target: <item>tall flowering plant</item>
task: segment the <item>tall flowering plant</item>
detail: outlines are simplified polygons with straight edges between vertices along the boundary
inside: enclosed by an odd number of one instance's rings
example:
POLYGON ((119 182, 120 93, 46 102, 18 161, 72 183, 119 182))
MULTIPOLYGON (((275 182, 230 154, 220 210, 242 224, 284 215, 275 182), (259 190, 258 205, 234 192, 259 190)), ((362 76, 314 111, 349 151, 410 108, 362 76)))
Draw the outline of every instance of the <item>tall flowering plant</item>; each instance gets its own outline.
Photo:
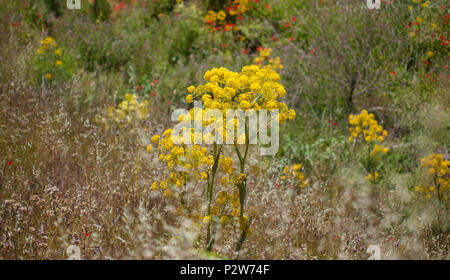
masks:
POLYGON ((266 133, 267 126, 258 126, 250 124, 249 119, 253 116, 268 112, 271 116, 272 120, 280 124, 295 118, 295 111, 280 100, 286 95, 286 90, 280 82, 280 77, 270 65, 264 66, 250 65, 242 68, 240 72, 234 72, 222 67, 209 70, 203 75, 206 83, 198 86, 187 87, 186 103, 202 104, 179 115, 178 119, 184 126, 177 131, 168 128, 162 135, 154 135, 152 139, 153 144, 149 150, 156 150, 159 154, 159 159, 167 168, 168 176, 161 181, 154 182, 152 188, 157 191, 161 191, 164 197, 168 198, 178 196, 182 208, 187 207, 188 199, 185 190, 187 184, 204 184, 206 188, 205 194, 207 207, 205 215, 200 217, 207 226, 205 247, 210 251, 214 243, 214 231, 211 226, 236 222, 241 232, 236 245, 237 256, 249 232, 250 221, 246 215, 246 199, 248 190, 247 179, 249 172, 247 165, 250 144, 260 144, 251 135, 266 133), (245 119, 240 119, 235 115, 229 116, 230 111, 234 112, 239 111, 245 115, 245 119), (200 128, 200 133, 196 128, 200 128))

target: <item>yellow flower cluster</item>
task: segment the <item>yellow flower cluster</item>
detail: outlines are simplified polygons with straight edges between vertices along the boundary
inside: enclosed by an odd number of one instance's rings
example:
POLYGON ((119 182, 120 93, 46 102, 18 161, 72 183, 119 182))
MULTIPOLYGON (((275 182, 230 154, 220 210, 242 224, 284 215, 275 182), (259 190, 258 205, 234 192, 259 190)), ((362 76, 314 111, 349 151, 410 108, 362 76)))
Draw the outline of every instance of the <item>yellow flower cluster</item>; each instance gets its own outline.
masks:
POLYGON ((269 58, 272 52, 272 49, 270 48, 260 48, 259 51, 259 57, 254 58, 254 62, 258 64, 259 65, 261 65, 265 60, 269 58))
POLYGON ((450 180, 450 170, 449 172, 450 161, 444 160, 442 154, 433 154, 421 159, 420 167, 424 169, 427 169, 427 173, 433 177, 433 186, 416 186, 414 189, 416 192, 424 194, 427 199, 431 199, 431 194, 437 191, 437 195, 439 200, 443 200, 448 201, 448 196, 447 191, 449 190, 450 180))
MULTIPOLYGON (((54 65, 55 66, 60 67, 64 64, 60 57, 62 56, 62 52, 61 48, 58 48, 56 41, 51 37, 47 37, 43 40, 40 40, 40 46, 37 52, 40 55, 46 55, 45 62, 47 65, 50 61, 52 66, 54 65)), ((51 73, 44 73, 44 78, 48 80, 51 80, 53 76, 51 73)))
MULTIPOLYGON (((209 179, 211 169, 215 161, 214 156, 209 152, 207 148, 199 145, 187 145, 174 143, 172 135, 172 129, 168 129, 160 136, 155 134, 152 138, 152 142, 157 145, 155 149, 151 143, 147 148, 148 153, 156 149, 159 153, 159 160, 165 164, 170 172, 169 178, 160 182, 153 183, 153 189, 157 190, 161 189, 165 191, 173 186, 176 186, 181 189, 187 182, 192 180, 201 181, 205 181, 209 179)), ((232 159, 222 154, 218 157, 218 169, 222 172, 223 176, 220 181, 221 185, 225 187, 233 183, 235 180, 233 176, 234 169, 232 159)), ((195 136, 192 133, 192 138, 195 136)))
POLYGON ((380 125, 378 123, 375 119, 374 115, 367 112, 367 110, 362 110, 360 114, 356 115, 350 114, 348 120, 350 126, 349 131, 351 135, 348 139, 349 142, 352 142, 353 140, 357 140, 358 136, 362 135, 365 142, 371 143, 372 142, 378 142, 383 143, 384 139, 389 133, 380 125))
POLYGON ((370 156, 375 156, 378 160, 378 157, 380 154, 384 154, 388 153, 389 150, 390 149, 381 145, 375 144, 373 148, 370 153, 370 156))
MULTIPOLYGON (((191 103, 195 100, 200 100, 204 103, 205 110, 212 109, 216 109, 220 110, 225 118, 227 109, 241 109, 245 111, 252 109, 256 111, 263 109, 271 110, 275 109, 279 109, 279 118, 280 124, 288 119, 293 120, 296 115, 294 110, 287 107, 285 103, 278 100, 286 95, 286 89, 279 83, 280 77, 277 73, 268 66, 260 67, 256 65, 252 65, 243 67, 240 73, 231 71, 225 68, 214 68, 205 73, 204 78, 208 83, 196 87, 192 86, 188 88, 189 94, 186 98, 187 103, 191 103)), ((189 119, 193 119, 194 109, 191 109, 189 119)), ((224 124, 224 129, 229 124, 224 124)), ((240 125, 235 123, 233 125, 240 125)))
POLYGON ((366 179, 373 183, 377 182, 380 175, 376 170, 377 162, 380 158, 380 156, 388 153, 389 148, 377 143, 383 143, 388 133, 375 119, 375 117, 373 114, 369 114, 366 110, 362 110, 360 114, 354 115, 353 114, 349 115, 348 120, 350 126, 349 131, 351 135, 348 139, 349 142, 357 141, 360 135, 363 141, 369 144, 368 149, 369 156, 366 163, 369 172, 366 179), (372 146, 371 145, 372 143, 376 143, 372 146))
MULTIPOLYGON (((155 181, 152 185, 153 190, 162 192, 165 198, 173 197, 177 191, 181 194, 186 183, 192 181, 207 181, 211 175, 211 170, 214 163, 214 157, 209 152, 207 148, 199 145, 178 145, 173 143, 171 135, 173 130, 168 129, 160 136, 155 134, 151 139, 153 144, 150 144, 147 148, 148 153, 156 149, 159 153, 159 160, 167 166, 169 174, 167 178, 159 182, 155 181), (152 147, 155 143, 155 148, 152 147)), ((233 220, 233 217, 240 217, 240 204, 239 193, 237 189, 232 187, 237 183, 243 179, 243 174, 236 174, 232 159, 222 154, 218 158, 218 169, 221 173, 221 177, 220 182, 221 188, 216 197, 215 202, 211 207, 209 215, 200 217, 204 223, 209 223, 212 217, 216 216, 220 218, 220 222, 224 225, 233 220)))
MULTIPOLYGON (((39 40, 41 45, 37 52, 38 54, 42 54, 48 51, 53 49, 56 55, 56 50, 54 50, 57 46, 57 44, 53 38, 51 37, 47 37, 43 40, 39 40)), ((60 52, 60 49, 58 49, 59 51, 57 52, 60 52)))
POLYGON ((224 11, 220 11, 216 13, 216 12, 211 10, 207 12, 209 13, 204 17, 205 22, 210 23, 218 21, 224 21, 227 15, 224 11))
POLYGON ((204 19, 205 22, 210 23, 218 21, 223 22, 227 17, 227 13, 231 16, 240 15, 244 14, 248 9, 249 7, 249 0, 235 0, 232 6, 226 9, 228 11, 221 10, 217 12, 210 10, 208 12, 204 19))
POLYGON ((283 174, 281 177, 281 179, 289 182, 292 183, 296 184, 297 187, 304 188, 306 187, 306 181, 305 176, 301 173, 300 169, 302 168, 302 164, 296 164, 294 165, 289 165, 285 166, 283 170, 283 174))
POLYGON ((379 173, 376 171, 369 173, 366 177, 366 179, 373 183, 376 183, 379 177, 379 173))
POLYGON ((120 103, 117 108, 112 107, 112 106, 107 109, 107 113, 108 117, 109 117, 115 121, 120 124, 125 122, 129 124, 137 120, 143 120, 148 118, 149 108, 149 101, 145 99, 141 101, 137 95, 131 94, 125 94, 125 100, 120 103))

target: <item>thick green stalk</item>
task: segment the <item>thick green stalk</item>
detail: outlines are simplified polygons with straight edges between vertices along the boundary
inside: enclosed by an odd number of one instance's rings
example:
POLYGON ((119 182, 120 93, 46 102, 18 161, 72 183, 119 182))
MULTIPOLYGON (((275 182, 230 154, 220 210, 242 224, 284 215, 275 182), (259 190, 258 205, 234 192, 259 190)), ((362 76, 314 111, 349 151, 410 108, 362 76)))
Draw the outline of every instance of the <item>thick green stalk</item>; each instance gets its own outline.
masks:
MULTIPOLYGON (((216 142, 215 144, 214 142, 214 149, 213 153, 214 159, 214 163, 210 173, 208 177, 208 181, 207 196, 208 201, 207 216, 211 216, 211 205, 212 201, 213 193, 214 180, 216 172, 217 172, 218 164, 222 148, 221 146, 218 150, 216 142)), ((207 251, 211 251, 213 244, 213 240, 211 240, 211 218, 208 222, 207 232, 206 247, 207 251)))

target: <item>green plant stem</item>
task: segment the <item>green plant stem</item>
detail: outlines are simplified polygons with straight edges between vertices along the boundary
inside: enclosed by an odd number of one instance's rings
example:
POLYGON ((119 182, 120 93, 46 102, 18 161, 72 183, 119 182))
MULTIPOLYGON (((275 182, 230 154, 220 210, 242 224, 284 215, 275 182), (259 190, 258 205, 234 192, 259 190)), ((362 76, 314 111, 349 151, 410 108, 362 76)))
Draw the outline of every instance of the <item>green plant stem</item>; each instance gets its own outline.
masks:
MULTIPOLYGON (((211 174, 208 176, 208 180, 207 197, 208 201, 207 216, 211 216, 211 206, 213 194, 214 179, 217 171, 218 165, 219 160, 222 149, 221 145, 218 149, 216 142, 215 144, 214 142, 214 149, 213 154, 214 158, 214 162, 213 166, 211 170, 211 174)), ((208 223, 207 231, 206 248, 207 251, 211 251, 213 244, 213 242, 211 242, 211 218, 208 223)))
MULTIPOLYGON (((237 145, 237 143, 235 140, 234 146, 240 162, 240 173, 245 175, 245 164, 248 153, 249 145, 249 131, 248 122, 246 119, 245 126, 245 151, 243 157, 237 145)), ((246 184, 247 180, 245 176, 242 181, 238 185, 239 189, 240 209, 240 219, 242 222, 244 215, 245 208, 246 188, 246 184)), ((247 224, 243 226, 242 231, 235 250, 236 258, 237 259, 239 255, 242 245, 246 238, 249 225, 248 221, 247 224)))

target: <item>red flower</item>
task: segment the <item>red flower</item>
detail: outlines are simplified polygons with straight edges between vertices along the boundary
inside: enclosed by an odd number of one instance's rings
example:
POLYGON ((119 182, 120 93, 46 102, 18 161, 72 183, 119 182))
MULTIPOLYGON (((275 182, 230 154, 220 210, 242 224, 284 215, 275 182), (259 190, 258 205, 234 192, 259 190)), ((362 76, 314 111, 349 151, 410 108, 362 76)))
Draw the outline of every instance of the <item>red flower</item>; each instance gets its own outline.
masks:
POLYGON ((269 12, 271 9, 270 5, 268 4, 267 3, 266 8, 269 12))
POLYGON ((425 61, 425 64, 428 65, 429 65, 429 61, 425 61))
POLYGON ((284 27, 287 28, 291 27, 290 26, 290 23, 288 22, 286 23, 285 23, 284 27))
POLYGON ((275 187, 276 189, 280 189, 280 185, 278 184, 276 184, 275 187))
POLYGON ((314 54, 315 52, 312 48, 310 51, 310 54, 314 54))
POLYGON ((394 75, 397 73, 394 71, 392 71, 391 74, 394 75))
POLYGON ((242 16, 240 14, 237 18, 238 20, 242 20, 242 16))
POLYGON ((125 7, 125 5, 122 1, 122 3, 120 3, 120 7, 123 8, 125 7))
POLYGON ((293 42, 291 41, 293 41, 293 37, 289 37, 289 41, 293 42))
POLYGON ((155 86, 157 84, 158 80, 156 79, 154 79, 152 83, 152 86, 155 86))
POLYGON ((87 237, 91 236, 90 235, 89 231, 88 233, 87 231, 85 235, 87 236, 85 237, 87 237))
POLYGON ((12 161, 8 161, 8 165, 11 166, 13 164, 12 161))
POLYGON ((137 87, 138 92, 139 91, 143 88, 139 85, 137 87))
POLYGON ((274 42, 277 42, 279 40, 273 36, 271 36, 271 40, 274 42))
POLYGON ((296 21, 296 17, 293 17, 292 16, 291 21, 295 22, 296 21))
POLYGON ((256 48, 256 52, 257 50, 258 52, 261 50, 261 46, 259 46, 256 48))
POLYGON ((243 51, 243 54, 247 54, 247 50, 245 48, 243 51))
POLYGON ((333 126, 336 126, 338 124, 335 122, 333 122, 333 126))
POLYGON ((167 105, 170 105, 171 103, 171 101, 169 99, 167 102, 167 105))
POLYGON ((178 17, 178 13, 176 13, 175 12, 174 17, 178 17))
POLYGON ((117 11, 121 10, 120 9, 120 6, 117 6, 117 5, 113 8, 117 11))

